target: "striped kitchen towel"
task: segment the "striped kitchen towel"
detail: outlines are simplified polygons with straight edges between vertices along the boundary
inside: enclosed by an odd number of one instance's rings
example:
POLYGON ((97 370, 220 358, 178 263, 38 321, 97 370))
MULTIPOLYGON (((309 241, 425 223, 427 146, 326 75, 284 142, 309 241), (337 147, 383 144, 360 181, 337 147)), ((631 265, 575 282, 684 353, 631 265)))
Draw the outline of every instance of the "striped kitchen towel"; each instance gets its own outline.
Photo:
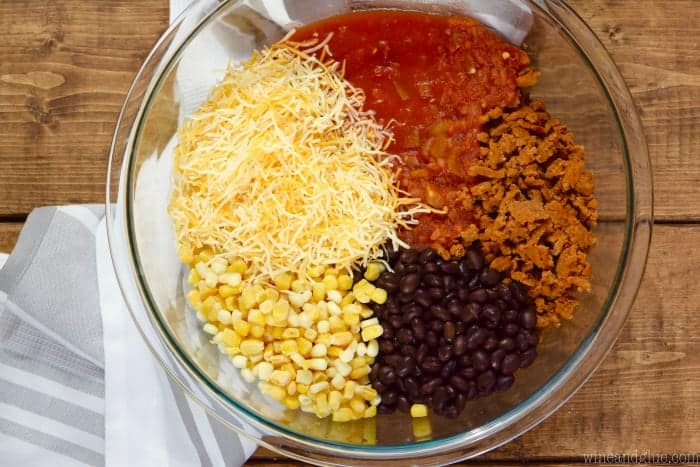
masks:
POLYGON ((243 440, 188 399, 158 366, 135 329, 121 300, 106 249, 102 206, 67 206, 36 209, 29 217, 14 250, 0 270, 0 465, 16 466, 79 465, 146 466, 241 465, 256 447, 252 440, 243 440), (120 345, 115 347, 103 346, 103 321, 105 334, 120 345), (105 355, 108 351, 112 367, 108 367, 105 380, 105 355), (106 384, 111 388, 105 404, 106 384), (106 420, 105 412, 113 414, 106 420))

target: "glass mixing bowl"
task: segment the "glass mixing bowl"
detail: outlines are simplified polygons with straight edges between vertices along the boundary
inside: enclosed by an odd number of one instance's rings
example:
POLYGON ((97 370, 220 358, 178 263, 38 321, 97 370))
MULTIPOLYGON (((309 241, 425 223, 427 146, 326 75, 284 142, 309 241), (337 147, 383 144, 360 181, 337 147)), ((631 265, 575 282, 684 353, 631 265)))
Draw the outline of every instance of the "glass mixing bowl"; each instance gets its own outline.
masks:
POLYGON ((201 1, 195 2, 170 26, 149 55, 131 87, 117 125, 110 158, 107 201, 113 211, 108 223, 109 243, 116 273, 132 317, 158 361, 190 396, 235 431, 255 438, 260 445, 303 461, 331 464, 360 463, 364 465, 393 461, 402 464, 440 464, 475 456, 501 445, 533 427, 559 407, 585 382, 613 345, 635 297, 645 266, 652 226, 652 190, 650 166, 641 124, 627 88, 607 53, 584 22, 561 0, 368 1, 348 0, 303 1, 201 1), (545 101, 551 113, 568 124, 586 150, 588 167, 594 173, 601 220, 596 230, 598 243, 589 255, 593 270, 593 292, 584 296, 574 320, 544 332, 534 365, 518 372, 515 385, 509 390, 469 402, 460 418, 452 420, 431 416, 432 434, 418 440, 413 437, 409 415, 398 413, 342 425, 301 412, 286 412, 240 379, 236 370, 207 339, 184 297, 186 271, 176 254, 172 227, 166 212, 172 174, 172 155, 177 127, 200 104, 229 61, 245 60, 253 50, 281 39, 290 28, 344 12, 370 8, 394 8, 472 16, 493 27, 529 52, 542 77, 531 95, 545 101))

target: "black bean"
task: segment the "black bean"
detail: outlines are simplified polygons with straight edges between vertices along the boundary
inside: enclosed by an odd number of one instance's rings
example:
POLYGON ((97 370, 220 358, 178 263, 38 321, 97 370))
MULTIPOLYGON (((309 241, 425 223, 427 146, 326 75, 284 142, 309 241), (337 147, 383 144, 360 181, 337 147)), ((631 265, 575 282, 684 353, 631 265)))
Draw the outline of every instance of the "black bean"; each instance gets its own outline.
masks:
POLYGON ((418 289, 415 294, 414 298, 415 302, 425 308, 429 308, 433 300, 429 293, 426 289, 418 289))
POLYGON ((457 296, 460 301, 464 302, 468 301, 469 293, 468 289, 465 287, 460 287, 457 292, 457 296))
POLYGON ((509 353, 511 354, 506 355, 502 362, 500 369, 501 373, 505 375, 511 375, 519 368, 521 364, 521 360, 518 354, 514 353, 509 353))
POLYGON ((516 282, 512 282, 509 287, 511 291, 513 298, 520 304, 526 303, 527 299, 527 295, 520 284, 516 282))
MULTIPOLYGON (((404 381, 404 384, 406 391, 410 397, 414 398, 419 395, 419 386, 415 378, 411 377, 407 377, 404 381)), ((383 402, 383 396, 382 399, 383 402)))
POLYGON ((506 390, 512 386, 514 381, 514 377, 511 375, 506 375, 504 376, 499 376, 496 381, 496 389, 500 391, 502 391, 506 390))
POLYGON ((411 303, 406 305, 402 308, 403 320, 406 323, 412 322, 415 319, 422 319, 423 314, 423 310, 419 304, 415 303, 411 303))
POLYGON ((430 310, 433 316, 438 319, 442 321, 442 322, 447 321, 450 319, 450 314, 448 310, 443 306, 441 305, 433 305, 430 310))
POLYGON ((486 303, 488 299, 488 295, 486 289, 480 288, 473 290, 469 295, 469 300, 473 302, 476 302, 480 304, 486 303))
POLYGON ((490 360, 489 356, 485 351, 481 350, 476 350, 472 356, 472 364, 474 368, 478 371, 482 372, 488 368, 490 364, 490 360))
POLYGON ((530 347, 529 341, 529 337, 526 333, 526 331, 521 331, 517 334, 516 339, 519 350, 523 352, 529 349, 530 347))
POLYGON ((395 335, 395 334, 394 330, 390 327, 385 324, 387 324, 385 321, 383 328, 383 332, 382 337, 386 339, 393 339, 395 335))
POLYGON ((531 365, 538 354, 534 348, 526 351, 522 353, 521 358, 521 362, 520 366, 521 368, 525 368, 531 365))
POLYGON ((457 361, 453 359, 451 359, 444 364, 441 370, 440 375, 444 380, 446 380, 453 374, 456 369, 457 365, 457 361))
POLYGON ((418 364, 422 363, 423 361, 429 353, 430 352, 428 346, 425 344, 420 344, 417 351, 416 356, 415 358, 418 364))
POLYGON ((402 326, 403 322, 403 320, 401 316, 397 315, 392 315, 390 319, 389 320, 390 325, 397 331, 397 333, 403 330, 402 326))
POLYGON ((490 304, 486 304, 482 309, 482 313, 481 315, 486 321, 496 325, 500 320, 501 311, 495 306, 490 304))
POLYGON ((499 283, 494 287, 498 294, 501 299, 509 303, 512 299, 512 293, 508 285, 503 283, 499 283))
POLYGON ((448 342, 452 342, 455 339, 456 335, 456 326, 454 322, 450 321, 449 321, 444 324, 443 333, 444 337, 448 342))
POLYGON ((461 373, 462 377, 466 379, 467 381, 472 380, 477 377, 478 373, 476 369, 472 367, 468 367, 461 370, 461 373))
POLYGON ((498 347, 498 339, 492 335, 489 335, 485 340, 482 345, 482 348, 487 351, 492 351, 498 347))
POLYGON ((443 407, 448 400, 447 392, 445 386, 438 386, 433 393, 433 397, 432 401, 435 408, 439 408, 443 407))
POLYGON ((515 349, 516 348, 516 344, 515 340, 510 337, 505 337, 500 340, 498 344, 499 348, 503 349, 506 351, 511 351, 515 349))
POLYGON ((470 353, 466 353, 460 356, 459 355, 458 363, 461 369, 462 368, 466 368, 471 366, 472 364, 471 354, 470 353))
POLYGON ((427 273, 434 273, 439 271, 440 269, 437 263, 433 261, 427 263, 423 266, 423 270, 427 273))
POLYGON ((520 315, 520 324, 526 329, 530 330, 535 329, 537 321, 537 316, 535 311, 531 310, 524 310, 520 315))
POLYGON ((389 367, 390 366, 385 366, 380 369, 379 376, 380 381, 388 386, 392 384, 396 381, 397 375, 393 368, 389 367))
POLYGON ((414 336, 417 341, 423 341, 426 335, 426 330, 424 325, 422 321, 413 325, 413 332, 414 336))
POLYGON ((464 259, 466 260, 468 269, 475 270, 479 270, 483 268, 484 264, 484 259, 483 254, 479 251, 475 249, 469 249, 466 254, 464 259))
POLYGON ((490 364, 491 368, 495 370, 499 370, 506 355, 506 351, 502 349, 496 349, 491 355, 490 364))
POLYGON ((458 393, 454 401, 454 407, 457 413, 461 413, 464 409, 466 405, 467 399, 464 393, 458 393))
POLYGON ((466 345, 467 349, 471 350, 475 350, 483 344, 487 337, 486 332, 479 328, 476 330, 467 334, 466 339, 466 345))
POLYGON ((451 262, 443 262, 440 266, 441 271, 446 274, 451 275, 457 276, 460 275, 460 271, 458 266, 456 263, 449 261, 451 262))
POLYGON ((466 337, 463 335, 461 335, 456 337, 454 345, 454 351, 455 355, 461 356, 462 355, 466 352, 467 348, 466 343, 466 337))
POLYGON ((479 277, 476 273, 468 280, 468 282, 467 286, 469 290, 473 290, 479 287, 480 286, 479 277))
POLYGON ((402 277, 400 284, 400 289, 402 294, 407 294, 405 295, 411 294, 415 291, 420 284, 420 277, 418 273, 411 273, 402 277))
POLYGON ((460 314, 461 319, 468 324, 473 322, 477 320, 481 312, 481 306, 476 303, 469 303, 465 306, 464 306, 460 314))
POLYGON ((442 288, 436 287, 432 287, 428 289, 428 292, 430 296, 433 300, 438 300, 444 297, 445 294, 442 288))
POLYGON ((430 374, 436 374, 440 372, 442 366, 439 359, 435 356, 426 356, 420 365, 422 369, 426 372, 430 374))
POLYGON ((410 329, 404 328, 402 328, 398 330, 397 334, 397 338, 400 343, 405 344, 409 344, 413 342, 413 334, 410 329))
POLYGON ((439 339, 438 334, 434 331, 431 330, 426 333, 426 336, 424 340, 428 345, 429 347, 434 348, 439 344, 439 339))
POLYGON ((448 311, 451 315, 456 316, 460 315, 464 307, 463 306, 458 300, 453 300, 448 303, 447 308, 448 311))
POLYGON ((399 260, 402 264, 403 263, 407 265, 410 264, 414 264, 417 260, 418 259, 418 255, 415 250, 409 249, 405 249, 400 253, 399 260))
MULTIPOLYGON (((387 339, 381 339, 379 343, 379 351, 383 354, 389 354, 393 352, 394 351, 394 347, 391 341, 387 339)), ((386 333, 386 329, 385 327, 385 331, 386 333)))
POLYGON ((480 375, 479 374, 478 383, 479 390, 484 393, 488 393, 492 390, 494 386, 496 381, 496 377, 495 373, 491 370, 487 370, 480 375))
POLYGON ((438 359, 442 362, 447 362, 453 355, 452 349, 450 346, 444 345, 438 348, 438 359))
POLYGON ((402 304, 408 303, 412 301, 413 299, 413 294, 411 293, 400 293, 397 297, 399 303, 402 304))
POLYGON ((396 401, 396 405, 399 410, 403 412, 408 413, 410 410, 411 403, 407 397, 403 395, 399 395, 396 401))
POLYGON ((516 322, 519 318, 519 313, 517 310, 513 309, 507 309, 503 314, 502 319, 507 323, 516 322))
MULTIPOLYGON (((382 393, 386 391, 387 390, 387 386, 380 381, 372 381, 372 386, 378 393, 382 393)), ((383 398, 382 396, 382 400, 383 402, 383 398)))
POLYGON ((442 287, 446 290, 450 291, 456 289, 456 283, 455 279, 451 276, 443 276, 442 281, 442 287))
POLYGON ((385 405, 393 406, 396 404, 397 400, 397 393, 394 391, 389 390, 387 391, 378 391, 382 393, 381 397, 381 401, 382 405, 387 404, 385 405))
POLYGON ((508 323, 504 328, 503 330, 504 334, 511 337, 517 335, 520 329, 518 325, 514 323, 508 323))
POLYGON ((417 351, 416 347, 413 346, 413 345, 407 344, 406 345, 402 345, 400 351, 403 356, 404 361, 406 357, 411 357, 415 358, 417 351))
POLYGON ((400 282, 399 278, 393 273, 388 271, 384 271, 376 281, 376 285, 384 289, 388 292, 392 292, 396 290, 399 286, 400 282))
POLYGON ((486 268, 481 272, 480 277, 480 282, 484 285, 491 287, 497 285, 501 280, 501 273, 495 270, 490 268, 486 268))
POLYGON ((468 390, 468 386, 467 382, 462 376, 458 375, 452 375, 449 380, 449 384, 457 390, 461 392, 465 392, 468 390))
POLYGON ((429 287, 431 287, 442 288, 443 282, 442 284, 442 279, 437 274, 433 274, 429 273, 430 274, 425 274, 422 279, 422 283, 429 287))
POLYGON ((421 385, 420 389, 420 393, 424 395, 428 395, 432 394, 442 384, 442 380, 439 378, 433 378, 421 385))
POLYGON ((424 264, 435 260, 438 258, 438 254, 434 250, 430 248, 427 248, 420 252, 418 259, 419 263, 424 264))

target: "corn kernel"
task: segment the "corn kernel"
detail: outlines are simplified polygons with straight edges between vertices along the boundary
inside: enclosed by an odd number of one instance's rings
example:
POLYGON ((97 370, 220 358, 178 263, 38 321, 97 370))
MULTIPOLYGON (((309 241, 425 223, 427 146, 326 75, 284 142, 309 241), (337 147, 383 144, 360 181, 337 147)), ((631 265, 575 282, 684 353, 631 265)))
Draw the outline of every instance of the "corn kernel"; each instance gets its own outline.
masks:
POLYGON ((238 333, 241 337, 246 337, 249 335, 251 326, 248 322, 241 320, 240 320, 233 323, 233 328, 237 334, 238 333))
POLYGON ((207 334, 213 335, 217 334, 219 331, 218 327, 210 323, 206 323, 203 327, 204 332, 209 333, 207 334))
POLYGON ((342 400, 342 394, 338 391, 331 391, 328 396, 328 400, 329 406, 331 411, 337 411, 340 407, 342 400))
POLYGON ((292 273, 283 273, 274 278, 275 286, 280 290, 289 290, 293 279, 292 273))
POLYGON ((312 328, 307 328, 304 332, 304 337, 310 341, 313 341, 318 336, 318 332, 312 328))
POLYGON ((355 394, 355 391, 357 387, 357 383, 354 383, 356 382, 349 380, 351 381, 346 381, 346 382, 343 393, 343 398, 347 400, 349 400, 353 398, 355 394))
POLYGON ((307 386, 311 384, 313 380, 313 375, 311 371, 301 369, 303 370, 298 370, 296 374, 296 381, 297 383, 307 385, 307 386))
POLYGON ((362 308, 360 315, 363 319, 372 317, 374 313, 372 309, 368 307, 363 305, 362 308))
POLYGON ((270 382, 279 386, 286 387, 290 382, 292 378, 291 374, 289 372, 281 370, 273 370, 269 378, 270 382))
POLYGON ((376 390, 370 386, 364 385, 357 385, 355 389, 355 394, 359 396, 368 401, 373 400, 378 395, 376 390))
POLYGON ((271 315, 275 323, 283 323, 288 318, 289 312, 289 303, 285 300, 281 300, 274 304, 271 311, 271 315))
MULTIPOLYGON (((308 390, 309 385, 303 384, 297 382, 296 389, 298 394, 305 394, 309 391, 308 390)), ((301 395, 300 398, 301 400, 301 395)))
POLYGON ((235 367, 241 369, 246 368, 247 366, 247 359, 245 356, 241 355, 237 355, 232 358, 232 362, 235 367))
POLYGON ((273 366, 279 366, 290 361, 288 357, 284 355, 279 355, 277 354, 275 355, 270 356, 269 361, 273 366))
POLYGON ((328 333, 322 333, 324 334, 319 334, 316 339, 317 344, 318 343, 322 343, 329 347, 330 343, 330 334, 328 333))
POLYGON ((353 340, 353 335, 348 331, 341 332, 337 332, 331 335, 330 340, 331 345, 333 345, 341 347, 345 347, 349 345, 353 340))
POLYGON ((388 297, 387 292, 386 290, 379 288, 375 288, 372 292, 370 296, 371 300, 372 301, 380 305, 386 303, 388 297))
POLYGON ((364 400, 361 399, 356 397, 357 398, 353 398, 350 402, 350 407, 355 413, 359 415, 363 415, 367 407, 364 400))
POLYGON ((432 430, 429 418, 425 417, 412 419, 412 428, 414 439, 419 440, 429 438, 432 434, 432 430))
POLYGON ((329 301, 333 303, 339 304, 342 303, 343 297, 343 296, 340 292, 340 291, 333 289, 335 290, 329 290, 326 295, 329 301))
POLYGON ((262 341, 254 339, 246 339, 241 342, 240 347, 241 353, 244 355, 249 356, 257 354, 262 354, 264 348, 264 344, 262 341))
POLYGON ((382 326, 378 324, 374 324, 362 329, 362 339, 366 342, 375 339, 379 337, 383 334, 383 330, 382 326))
POLYGON ((312 298, 312 292, 307 290, 308 291, 304 291, 296 293, 289 293, 289 301, 294 307, 300 308, 312 298))
POLYGON ((346 363, 349 363, 353 358, 355 354, 357 344, 354 340, 341 354, 339 357, 340 360, 346 363))
POLYGON ((247 319, 250 324, 263 325, 265 325, 266 321, 265 317, 262 312, 258 309, 254 309, 249 311, 247 319))
POLYGON ((366 348, 367 350, 366 344, 361 342, 361 343, 358 344, 356 350, 356 354, 360 357, 362 357, 366 355, 366 348))
POLYGON ((340 390, 344 388, 345 384, 345 378, 339 373, 338 373, 332 378, 331 383, 331 385, 335 388, 340 390))
POLYGON ((265 327, 261 325, 253 325, 252 327, 251 325, 250 336, 259 339, 263 337, 265 333, 265 327))
POLYGON ((359 325, 360 319, 360 318, 359 314, 349 313, 343 313, 342 318, 343 322, 348 326, 352 328, 356 325, 359 325))
POLYGON ((335 290, 338 288, 338 284, 337 277, 334 275, 325 275, 322 282, 324 286, 327 291, 335 290))
POLYGON ((342 311, 338 304, 332 301, 331 301, 327 303, 328 310, 330 315, 336 316, 340 316, 342 313, 342 311))
POLYGON ((367 343, 367 348, 366 355, 373 358, 377 356, 379 351, 378 341, 375 339, 371 340, 367 343))
POLYGON ((312 266, 307 269, 307 271, 308 275, 313 278, 317 278, 321 276, 326 268, 323 266, 312 266))
POLYGON ((347 291, 351 289, 352 287, 353 281, 352 277, 347 274, 342 274, 338 276, 337 281, 338 285, 338 289, 342 291, 347 291))
POLYGON ((377 414, 377 406, 373 405, 367 408, 366 407, 364 414, 363 413, 363 418, 372 418, 376 416, 377 414))
POLYGON ((314 357, 322 357, 326 356, 327 352, 327 346, 321 343, 317 343, 319 344, 314 345, 312 349, 311 350, 311 356, 314 357))
POLYGON ((381 273, 385 271, 385 267, 382 263, 378 262, 372 262, 368 264, 368 265, 364 275, 364 278, 369 281, 374 281, 378 279, 381 273))
POLYGON ((259 388, 263 394, 265 394, 271 397, 276 400, 281 401, 286 398, 286 393, 285 389, 275 385, 264 382, 259 382, 259 388))
POLYGON ((245 262, 241 259, 237 258, 230 264, 227 270, 240 274, 245 274, 247 271, 247 266, 245 262))
POLYGON ((241 336, 232 330, 226 327, 223 332, 222 341, 226 346, 233 347, 238 347, 241 343, 241 336))
POLYGON ((296 312, 292 311, 290 311, 287 317, 287 322, 289 326, 296 327, 301 327, 301 322, 299 316, 296 312))
POLYGON ((251 362, 251 363, 255 364, 259 362, 263 359, 263 355, 261 354, 257 354, 255 355, 251 355, 249 358, 251 362))
POLYGON ((294 339, 300 337, 300 334, 299 329, 295 328, 285 328, 282 333, 282 337, 285 339, 294 339))
POLYGON ((291 410, 295 410, 299 408, 300 404, 298 398, 287 396, 284 400, 283 402, 286 407, 291 410))
POLYGON ((310 355, 311 349, 312 351, 313 346, 312 342, 304 338, 297 338, 296 342, 297 342, 298 351, 301 355, 306 356, 310 355))
POLYGON ((259 380, 265 381, 269 380, 273 371, 273 365, 270 363, 264 361, 259 363, 254 367, 253 371, 257 376, 259 380))
POLYGON ((349 363, 353 369, 360 368, 366 365, 364 358, 360 357, 355 357, 357 358, 353 358, 349 363))
POLYGON ((294 381, 290 381, 286 388, 287 392, 287 394, 292 395, 296 394, 296 382, 294 381))
POLYGON ((326 292, 326 288, 322 282, 317 282, 312 285, 312 297, 313 301, 318 302, 323 300, 325 296, 326 292))
POLYGON ((242 278, 241 274, 233 272, 224 272, 218 276, 218 281, 223 284, 227 285, 233 288, 239 286, 242 282, 242 278))
POLYGON ((303 368, 306 363, 305 359, 301 354, 297 353, 293 353, 289 355, 289 357, 298 367, 303 368))
POLYGON ((370 371, 370 367, 364 366, 362 367, 353 369, 350 374, 350 378, 353 379, 357 380, 363 377, 368 375, 370 371))
POLYGON ((413 404, 410 409, 410 411, 411 417, 415 418, 426 417, 427 415, 428 409, 427 411, 427 406, 423 404, 413 404))
POLYGON ((287 339, 289 340, 285 340, 280 343, 280 352, 284 355, 289 355, 293 353, 298 352, 298 346, 296 341, 295 340, 287 339))
POLYGON ((330 316, 328 320, 328 321, 330 325, 330 331, 333 333, 346 330, 346 326, 342 319, 340 317, 336 316, 330 316))
POLYGON ((323 418, 327 417, 330 413, 330 408, 329 410, 327 398, 325 393, 317 393, 316 396, 316 408, 315 412, 318 417, 323 418))
POLYGON ((322 320, 317 323, 317 331, 322 334, 324 333, 328 333, 330 330, 330 325, 328 321, 326 320, 322 320))
POLYGON ((332 358, 338 358, 341 354, 345 350, 341 348, 336 346, 331 346, 328 350, 327 355, 332 358))
POLYGON ((218 275, 222 274, 225 272, 228 265, 227 261, 223 258, 217 257, 212 260, 209 266, 212 271, 213 272, 218 275))
POLYGON ((178 255, 181 261, 186 264, 191 264, 194 260, 194 254, 192 248, 186 245, 181 245, 178 249, 178 255))
POLYGON ((350 421, 354 419, 354 415, 351 409, 347 408, 343 408, 334 412, 333 411, 332 420, 335 422, 346 422, 350 421))
POLYGON ((326 372, 321 371, 317 371, 315 372, 314 373, 313 382, 315 383, 325 381, 329 380, 328 379, 326 372))
POLYGON ((326 360, 322 358, 313 358, 308 360, 307 361, 309 368, 309 369, 316 370, 325 371, 327 368, 328 364, 327 360, 326 360))
POLYGON ((347 363, 339 359, 334 362, 334 366, 338 372, 341 376, 346 377, 351 373, 352 369, 352 367, 347 363))

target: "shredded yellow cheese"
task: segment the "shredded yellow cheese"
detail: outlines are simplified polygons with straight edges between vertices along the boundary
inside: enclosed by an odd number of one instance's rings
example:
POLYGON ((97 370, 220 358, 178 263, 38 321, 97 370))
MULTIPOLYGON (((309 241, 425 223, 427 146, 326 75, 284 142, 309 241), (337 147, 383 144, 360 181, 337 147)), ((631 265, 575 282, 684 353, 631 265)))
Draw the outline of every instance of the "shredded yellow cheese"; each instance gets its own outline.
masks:
POLYGON ((417 199, 407 197, 398 189, 391 165, 394 158, 384 151, 391 137, 391 133, 376 122, 371 112, 363 110, 364 94, 342 78, 339 64, 330 60, 322 62, 289 43, 279 43, 254 55, 244 66, 229 67, 223 79, 212 91, 207 100, 182 126, 175 154, 175 180, 169 208, 179 245, 192 252, 208 246, 218 256, 245 258, 260 280, 268 280, 285 271, 305 275, 310 266, 329 265, 349 269, 355 264, 363 265, 382 256, 381 247, 389 240, 395 246, 405 246, 397 236, 397 228, 415 223, 414 214, 428 211, 417 199))

